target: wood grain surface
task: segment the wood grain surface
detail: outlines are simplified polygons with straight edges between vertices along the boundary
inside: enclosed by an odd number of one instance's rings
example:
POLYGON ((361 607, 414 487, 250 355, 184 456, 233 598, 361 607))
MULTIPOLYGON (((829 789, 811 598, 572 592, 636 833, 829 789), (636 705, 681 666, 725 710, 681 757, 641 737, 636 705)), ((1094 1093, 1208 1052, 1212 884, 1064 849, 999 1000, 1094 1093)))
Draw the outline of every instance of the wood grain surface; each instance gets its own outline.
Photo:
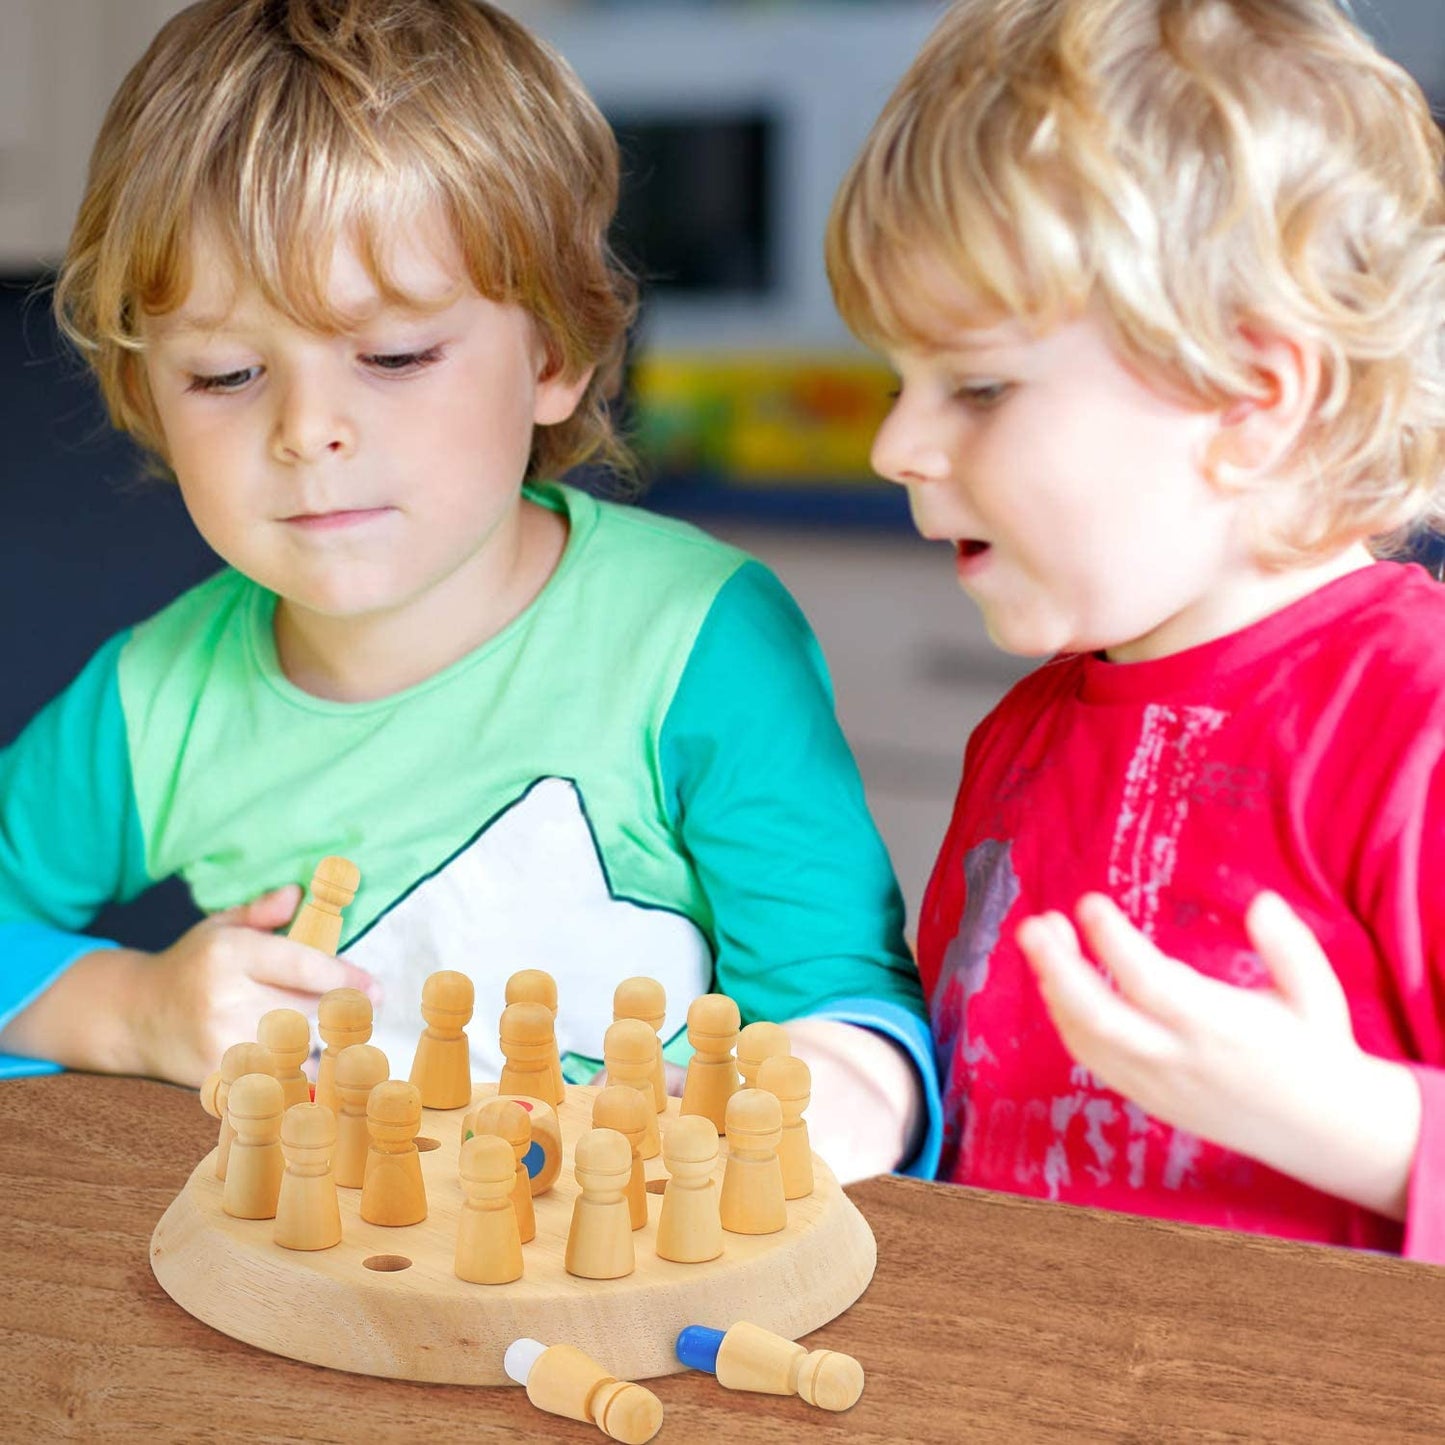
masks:
MULTIPOLYGON (((832 1416, 794 1400, 727 1392, 707 1375, 688 1373, 651 1382, 668 1412, 658 1442, 1204 1441, 1372 1441, 1445 1439, 1445 1270, 1311 1246, 1288 1244, 885 1177, 848 1189, 878 1238, 878 1271, 862 1300, 807 1341, 856 1355, 868 1374, 863 1398, 850 1413, 832 1416)), ((191 1092, 144 1081, 70 1074, 0 1083, 0 1187, 9 1219, 0 1231, 0 1359, 8 1384, 0 1441, 429 1441, 602 1440, 596 1429, 536 1413, 520 1390, 417 1384, 349 1375, 272 1356, 213 1331, 178 1308, 155 1283, 146 1254, 151 1230, 198 1160, 213 1146, 215 1127, 191 1092)))

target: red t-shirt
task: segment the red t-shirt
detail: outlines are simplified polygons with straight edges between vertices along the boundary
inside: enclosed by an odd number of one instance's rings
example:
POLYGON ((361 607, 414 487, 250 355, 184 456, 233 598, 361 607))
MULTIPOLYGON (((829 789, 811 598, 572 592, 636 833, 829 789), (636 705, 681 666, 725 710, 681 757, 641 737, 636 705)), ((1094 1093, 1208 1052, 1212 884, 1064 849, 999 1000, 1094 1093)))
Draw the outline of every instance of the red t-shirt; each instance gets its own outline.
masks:
POLYGON ((1348 575, 1243 631, 1163 659, 1127 665, 1073 655, 1049 663, 1020 682, 970 737, 955 811, 924 900, 918 947, 944 1082, 945 1139, 940 1177, 971 1185, 1277 1235, 1377 1247, 1445 1261, 1445 904, 1445 589, 1419 568, 1382 563, 1348 575), (1371 1054, 1415 1063, 1425 1105, 1406 1228, 1152 1118, 1071 1060, 1013 938, 1022 918, 1050 908, 1069 912, 1084 891, 1106 891, 1165 952, 1244 988, 1270 981, 1242 927, 1247 903, 1263 888, 1279 892, 1313 928, 1343 982, 1359 1045, 1371 1054))

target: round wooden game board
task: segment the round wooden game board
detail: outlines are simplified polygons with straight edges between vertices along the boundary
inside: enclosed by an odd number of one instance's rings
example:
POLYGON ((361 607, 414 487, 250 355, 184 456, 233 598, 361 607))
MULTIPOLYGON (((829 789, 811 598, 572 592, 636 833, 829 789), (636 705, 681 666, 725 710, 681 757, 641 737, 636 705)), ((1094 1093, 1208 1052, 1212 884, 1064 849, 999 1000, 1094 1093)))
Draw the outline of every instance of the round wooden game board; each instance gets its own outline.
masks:
MULTIPOLYGON (((339 1189, 344 1239, 330 1250, 297 1253, 272 1243, 273 1220, 236 1220, 223 1212, 213 1152, 200 1162, 153 1232, 150 1261, 159 1283, 186 1311, 228 1335, 290 1358, 345 1370, 422 1381, 491 1385, 510 1383, 502 1369, 503 1351, 519 1336, 573 1344, 621 1378, 638 1379, 679 1371, 673 1343, 683 1326, 700 1323, 722 1329, 744 1318, 792 1339, 808 1333, 842 1312, 860 1296, 873 1274, 877 1252, 871 1230, 822 1160, 814 1155, 815 1187, 811 1196, 789 1202, 787 1228, 767 1237, 725 1234, 725 1252, 716 1261, 686 1266, 657 1258, 653 1247, 666 1172, 661 1157, 647 1162, 649 1223, 634 1233, 637 1269, 622 1279, 592 1282, 566 1274, 562 1258, 577 1189, 571 1167, 572 1143, 589 1128, 595 1088, 570 1086, 558 1116, 563 1137, 563 1170, 551 1190, 534 1198, 538 1236, 524 1247, 525 1277, 502 1287, 470 1284, 453 1275, 453 1256, 463 1195, 456 1170, 464 1111, 424 1111, 420 1139, 439 1142, 421 1155, 429 1218, 415 1227, 387 1228, 359 1220, 360 1190, 339 1189)), ((678 1100, 669 1098, 663 1133, 678 1115, 678 1100)), ((475 1088, 473 1103, 496 1092, 489 1083, 475 1088)), ((727 1145, 723 1140, 717 1175, 720 1183, 727 1145)))

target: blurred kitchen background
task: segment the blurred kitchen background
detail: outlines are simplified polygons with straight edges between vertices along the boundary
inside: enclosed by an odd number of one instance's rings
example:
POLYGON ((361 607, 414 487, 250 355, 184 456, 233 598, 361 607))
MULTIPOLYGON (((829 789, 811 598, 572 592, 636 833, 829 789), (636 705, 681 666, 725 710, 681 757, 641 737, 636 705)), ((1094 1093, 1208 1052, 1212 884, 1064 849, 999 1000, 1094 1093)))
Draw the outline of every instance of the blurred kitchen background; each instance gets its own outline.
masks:
MULTIPOLYGON (((905 893, 912 927, 933 853, 945 827, 967 732, 1025 666, 994 651, 954 581, 950 554, 912 536, 902 493, 869 477, 866 452, 891 379, 849 339, 832 309, 820 253, 830 197, 879 108, 943 6, 933 0, 691 0, 516 0, 504 4, 563 51, 619 131, 627 177, 617 244, 644 277, 644 315, 632 364, 627 413, 652 486, 642 504, 693 519, 753 552, 776 570, 812 619, 830 663, 842 717, 905 893)), ((68 680, 105 636, 151 612, 218 565, 192 532, 172 490, 144 480, 136 454, 109 433, 88 380, 55 339, 43 283, 65 245, 95 131, 118 80, 180 0, 0 0, 0 747, 68 680)), ((1354 11, 1384 50, 1410 68, 1438 106, 1445 103, 1445 0, 1355 0, 1354 11)), ((173 890, 130 911, 128 937, 141 944, 173 940, 183 903, 173 890)))

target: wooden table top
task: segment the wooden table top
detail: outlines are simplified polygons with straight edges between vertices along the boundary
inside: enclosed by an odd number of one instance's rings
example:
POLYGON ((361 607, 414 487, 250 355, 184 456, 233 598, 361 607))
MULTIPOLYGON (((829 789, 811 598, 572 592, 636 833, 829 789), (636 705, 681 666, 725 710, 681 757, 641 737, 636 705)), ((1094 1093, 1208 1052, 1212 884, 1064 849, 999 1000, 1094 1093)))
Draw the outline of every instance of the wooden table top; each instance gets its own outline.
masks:
MULTIPOLYGON (((788 1399, 724 1391, 711 1376, 689 1372, 649 1382, 667 1409, 658 1445, 670 1442, 1167 1440, 1371 1441, 1445 1438, 1445 1269, 885 1177, 848 1189, 878 1238, 878 1271, 861 1301, 808 1340, 855 1354, 868 1372, 864 1396, 851 1412, 835 1416, 788 1399)), ((345 1374, 270 1355, 211 1330, 174 1304, 153 1279, 147 1249, 154 1225, 215 1137, 194 1093, 153 1082, 72 1074, 0 1082, 0 1188, 9 1221, 0 1234, 0 1361, 7 1383, 0 1441, 429 1441, 603 1440, 594 1428, 538 1413, 519 1390, 427 1385, 345 1374)))

